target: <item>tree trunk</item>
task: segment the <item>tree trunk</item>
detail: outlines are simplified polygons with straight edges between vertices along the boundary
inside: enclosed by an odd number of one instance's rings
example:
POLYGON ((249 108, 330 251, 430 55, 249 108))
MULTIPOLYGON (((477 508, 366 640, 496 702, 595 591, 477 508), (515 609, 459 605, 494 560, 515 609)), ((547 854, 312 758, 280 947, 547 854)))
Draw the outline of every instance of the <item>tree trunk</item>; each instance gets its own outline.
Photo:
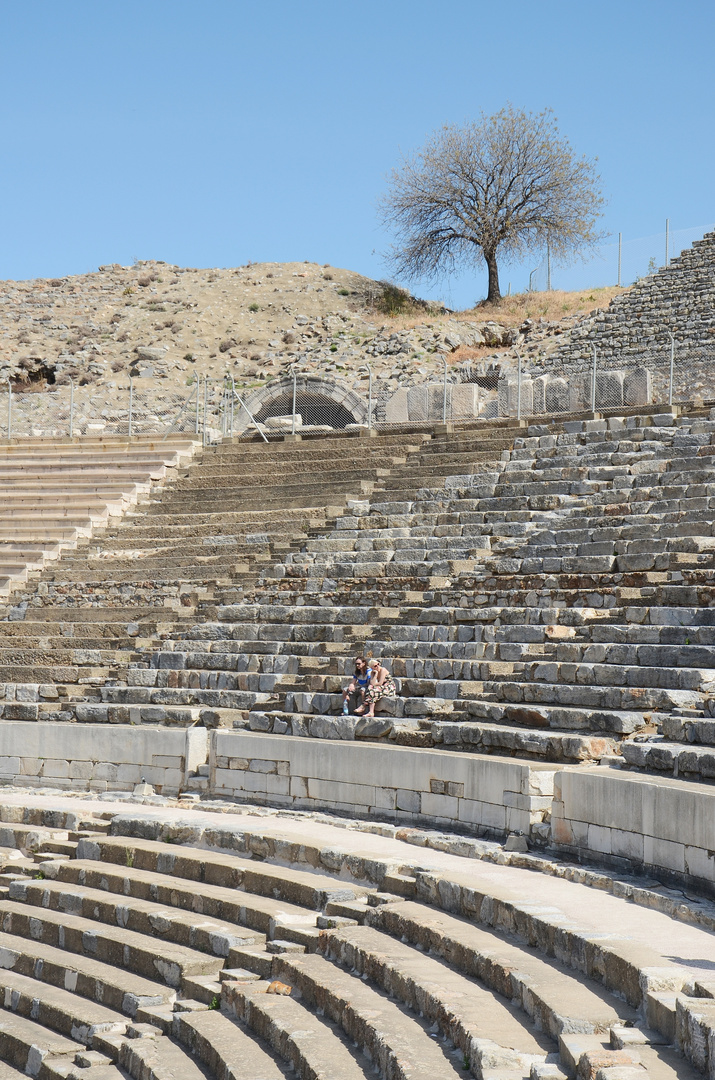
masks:
POLYGON ((487 303, 492 303, 501 299, 497 261, 495 251, 484 252, 484 256, 488 269, 488 288, 487 303))

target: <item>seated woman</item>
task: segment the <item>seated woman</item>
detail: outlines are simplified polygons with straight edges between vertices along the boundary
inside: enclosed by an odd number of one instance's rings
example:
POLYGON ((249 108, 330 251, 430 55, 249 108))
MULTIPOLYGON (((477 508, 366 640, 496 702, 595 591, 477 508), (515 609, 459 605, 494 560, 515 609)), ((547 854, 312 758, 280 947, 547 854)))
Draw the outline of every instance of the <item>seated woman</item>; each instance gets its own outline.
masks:
POLYGON ((343 690, 343 714, 347 715, 351 712, 355 712, 358 705, 363 705, 372 672, 367 660, 363 657, 357 657, 355 661, 355 669, 353 678, 348 687, 343 690))
POLYGON ((395 683, 389 672, 378 658, 373 658, 371 662, 372 674, 366 691, 364 704, 355 711, 359 715, 365 715, 369 717, 374 717, 376 703, 384 697, 395 698, 397 694, 395 683))

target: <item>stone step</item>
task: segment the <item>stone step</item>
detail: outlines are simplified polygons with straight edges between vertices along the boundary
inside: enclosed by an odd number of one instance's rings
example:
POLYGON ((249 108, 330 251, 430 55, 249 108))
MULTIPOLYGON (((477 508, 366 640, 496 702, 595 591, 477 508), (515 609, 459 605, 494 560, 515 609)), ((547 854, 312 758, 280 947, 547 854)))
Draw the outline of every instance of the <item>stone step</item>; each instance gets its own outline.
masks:
MULTIPOLYGON (((375 984, 436 1025, 443 1035, 450 1038, 474 1065, 494 1064, 528 1072, 530 1064, 556 1052, 559 1036, 563 1031, 608 1032, 613 1024, 636 1021, 636 1013, 614 996, 603 993, 558 964, 550 964, 534 954, 510 945, 487 933, 455 919, 442 923, 442 914, 424 913, 419 928, 411 926, 413 940, 407 945, 386 933, 365 925, 326 932, 321 946, 326 957, 375 984), (440 943, 437 955, 428 955, 421 942, 434 938, 440 943)), ((386 917, 389 925, 398 922, 403 905, 398 902, 386 917)))
POLYGON ((0 932, 0 947, 3 951, 3 969, 71 992, 131 1017, 140 1006, 171 1003, 175 1000, 177 992, 162 982, 154 982, 118 967, 28 938, 0 932))
POLYGON ((179 912, 192 913, 193 919, 220 919, 231 925, 234 935, 243 926, 252 932, 243 936, 259 941, 266 937, 280 936, 282 926, 315 926, 316 913, 298 905, 266 895, 258 896, 245 889, 202 882, 198 884, 185 882, 179 878, 132 866, 113 867, 105 861, 100 868, 94 860, 72 860, 43 867, 46 876, 56 879, 53 883, 79 885, 95 891, 102 889, 109 894, 120 896, 126 905, 130 898, 135 901, 152 901, 157 905, 176 910, 168 913, 169 919, 179 912))
MULTIPOLYGON (((209 1074, 195 1061, 190 1052, 171 1039, 163 1036, 157 1031, 156 1036, 127 1039, 122 1042, 119 1055, 119 1063, 134 1080, 208 1080, 209 1074)), ((90 1080, 95 1080, 90 1069, 90 1080)))
POLYGON ((164 981, 168 986, 179 988, 184 976, 217 973, 222 965, 221 959, 164 940, 160 956, 152 939, 130 930, 115 928, 71 914, 53 911, 6 899, 0 899, 0 919, 5 933, 33 940, 83 956, 93 957, 112 966, 121 967, 144 977, 164 981))
MULTIPOLYGON (((227 854, 217 851, 175 846, 168 849, 164 842, 127 836, 94 837, 79 843, 77 859, 89 859, 128 867, 128 861, 137 869, 173 875, 177 877, 223 887, 241 889, 260 896, 267 896, 314 911, 322 911, 329 901, 354 900, 369 891, 363 886, 341 881, 326 875, 261 863, 239 854, 227 854)), ((223 834, 218 830, 215 839, 219 840, 223 834)))
MULTIPOLYGON (((249 983, 227 982, 223 984, 222 997, 226 1011, 233 1015, 273 1049, 286 1063, 292 1072, 303 1080, 333 1077, 343 1080, 365 1080, 374 1074, 374 1068, 365 1055, 354 1048, 354 1041, 347 1039, 334 1019, 323 1014, 323 1010, 316 1014, 293 996, 267 995, 267 982, 259 986, 249 983)), ((388 1075, 403 1076, 402 1072, 393 1072, 388 1075)))
POLYGON ((168 942, 215 956, 226 957, 230 948, 263 940, 263 936, 240 928, 236 924, 193 912, 185 912, 152 900, 123 897, 119 899, 101 888, 75 883, 69 888, 65 879, 10 883, 9 899, 52 911, 67 912, 84 919, 108 924, 134 933, 160 938, 163 944, 168 942))
MULTIPOLYGON (((245 1029, 230 1016, 215 1009, 200 1011, 175 1013, 173 1023, 173 1035, 219 1080, 229 1080, 233 1077, 250 1077, 256 1080, 286 1080, 289 1074, 273 1053, 247 1033, 245 1029)), ((299 1029, 299 1025, 291 1025, 292 1030, 287 1033, 289 1040, 299 1029)), ((333 1072, 334 1077, 343 1075, 333 1072)), ((316 1064, 311 1057, 311 1064, 316 1064)))
MULTIPOLYGON (((426 1023, 406 1014, 393 1000, 365 983, 359 976, 350 974, 317 955, 279 955, 273 959, 273 976, 291 985, 298 990, 304 1003, 314 1009, 319 1009, 328 1018, 341 1026, 346 1036, 360 1048, 380 1070, 384 1076, 408 1077, 412 1080, 431 1080, 463 1075, 462 1062, 455 1057, 450 1045, 432 1038, 426 1023)), ((238 984, 229 984, 223 993, 228 997, 231 992, 234 1000, 247 992, 238 984)))
POLYGON ((715 780, 715 744, 703 746, 692 746, 677 742, 671 742, 666 739, 650 740, 642 741, 625 740, 620 747, 620 752, 624 760, 630 767, 647 771, 663 773, 677 777, 681 776, 689 779, 709 781, 715 780))
POLYGON ((40 1077, 53 1075, 48 1069, 50 1064, 58 1061, 65 1062, 70 1067, 76 1053, 83 1048, 81 1043, 63 1035, 54 1033, 32 1019, 3 1010, 0 1014, 0 1060, 26 1074, 40 1077))
POLYGON ((3 996, 4 1008, 15 1014, 32 1020, 54 1032, 90 1046, 96 1032, 121 1034, 126 1030, 128 1019, 119 1012, 60 987, 39 982, 34 978, 0 968, 0 992, 3 996))

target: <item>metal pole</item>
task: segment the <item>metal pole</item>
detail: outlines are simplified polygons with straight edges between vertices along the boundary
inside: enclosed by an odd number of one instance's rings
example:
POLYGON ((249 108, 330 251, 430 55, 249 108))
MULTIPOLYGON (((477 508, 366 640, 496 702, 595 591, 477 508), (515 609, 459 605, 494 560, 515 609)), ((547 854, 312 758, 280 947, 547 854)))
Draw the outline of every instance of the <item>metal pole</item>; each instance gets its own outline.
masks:
POLYGON ((671 332, 670 337, 671 348, 670 357, 669 388, 669 405, 672 406, 673 402, 674 365, 674 336, 671 332))
POLYGON ((595 413, 596 409, 596 385, 597 363, 597 354, 596 347, 593 345, 593 362, 592 377, 591 400, 591 411, 595 413))
POLYGON ((547 240, 547 291, 551 291, 551 269, 550 246, 547 240))
POLYGON ((297 375, 295 365, 291 365, 293 382, 292 405, 292 434, 295 435, 296 431, 296 409, 297 387, 297 375))
POLYGON ((621 288, 622 274, 622 234, 623 233, 619 232, 618 237, 618 275, 617 286, 621 288))
POLYGON ((480 413, 480 389, 479 384, 476 384, 476 417, 478 420, 480 413))
POLYGON ((372 372, 369 364, 363 364, 358 370, 367 370, 369 382, 368 385, 368 430, 371 430, 372 426, 372 372))
POLYGON ((529 284, 528 291, 531 292, 533 291, 532 287, 532 283, 533 275, 537 272, 538 268, 538 267, 533 270, 532 271, 529 276, 529 284))
POLYGON ((132 434, 133 406, 133 379, 130 375, 129 386, 129 399, 128 422, 128 437, 131 438, 132 434))
POLYGON ((447 360, 442 356, 442 360, 444 367, 443 396, 443 423, 446 424, 447 418, 447 360))
POLYGON ((195 420, 195 434, 198 435, 199 431, 200 407, 200 375, 197 373, 195 389, 196 397, 195 420))
POLYGON ((12 385, 10 380, 8 378, 8 417, 7 421, 8 433, 8 439, 11 439, 12 425, 12 385))
POLYGON ((669 219, 666 219, 665 238, 665 266, 668 266, 669 262, 669 219))
POLYGON ((522 358, 520 353, 517 353, 518 358, 517 379, 517 420, 521 421, 521 399, 522 377, 522 358))
POLYGON ((208 401, 208 376, 204 374, 204 387, 203 410, 203 445, 207 446, 207 423, 208 401))
POLYGON ((72 379, 70 377, 70 402, 69 425, 69 437, 73 439, 74 413, 74 384, 72 379))

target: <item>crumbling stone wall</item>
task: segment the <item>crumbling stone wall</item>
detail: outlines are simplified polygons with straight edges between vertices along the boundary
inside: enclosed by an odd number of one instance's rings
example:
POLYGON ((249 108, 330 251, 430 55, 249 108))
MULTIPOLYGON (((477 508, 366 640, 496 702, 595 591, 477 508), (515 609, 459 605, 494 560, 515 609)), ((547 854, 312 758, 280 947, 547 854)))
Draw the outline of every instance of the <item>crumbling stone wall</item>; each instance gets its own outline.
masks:
POLYGON ((573 329, 568 340, 555 351, 550 360, 555 363, 572 363, 579 367, 590 363, 594 344, 602 362, 641 355, 648 350, 660 352, 664 359, 673 333, 678 356, 696 355, 709 348, 715 350, 715 232, 710 232, 658 272, 639 281, 626 293, 614 299, 606 310, 599 312, 589 321, 573 329))

